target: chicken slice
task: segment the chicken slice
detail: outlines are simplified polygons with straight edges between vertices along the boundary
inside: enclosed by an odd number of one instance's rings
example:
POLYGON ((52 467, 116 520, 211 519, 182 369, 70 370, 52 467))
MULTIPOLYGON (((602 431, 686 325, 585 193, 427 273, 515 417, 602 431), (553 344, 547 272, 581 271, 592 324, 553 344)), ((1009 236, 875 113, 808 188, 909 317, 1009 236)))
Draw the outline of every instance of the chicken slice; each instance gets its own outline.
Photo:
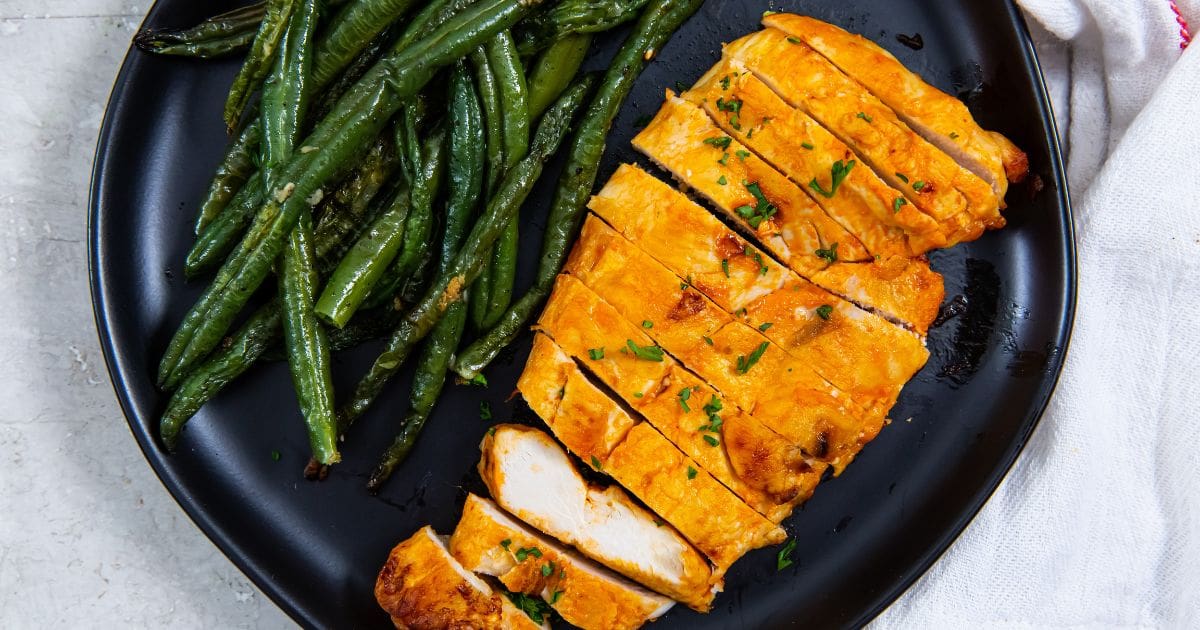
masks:
POLYGON ((936 318, 945 295, 943 277, 931 269, 926 259, 904 259, 898 257, 877 263, 838 263, 818 272, 811 278, 813 282, 857 304, 863 305, 895 321, 903 324, 923 336, 936 318))
POLYGON ((881 257, 910 256, 957 243, 963 235, 946 233, 944 226, 920 211, 902 191, 891 188, 868 168, 852 168, 845 176, 837 193, 827 197, 810 186, 813 181, 825 181, 830 175, 830 164, 858 159, 853 151, 804 112, 789 105, 736 60, 725 58, 711 69, 681 97, 699 106, 727 132, 778 169, 813 198, 823 209, 863 243, 870 253, 881 257), (734 128, 730 115, 716 104, 725 101, 740 102, 741 130, 734 128))
MULTIPOLYGON (((568 449, 600 471, 610 476, 678 531, 710 559, 716 568, 715 573, 721 576, 741 556, 753 549, 781 542, 787 538, 783 530, 739 499, 696 461, 689 457, 648 423, 636 420, 616 402, 590 382, 577 367, 560 386, 563 393, 556 414, 541 417, 568 449), (592 436, 605 436, 621 433, 625 436, 611 448, 606 449, 608 439, 598 444, 592 436)), ((576 366, 574 361, 555 347, 548 337, 539 333, 534 351, 517 386, 524 396, 544 394, 549 388, 547 383, 537 383, 539 375, 554 377, 558 370, 543 370, 534 361, 576 366)), ((698 593, 700 601, 687 603, 705 612, 710 604, 711 588, 698 593)), ((714 446, 719 445, 720 426, 709 432, 708 439, 714 446)), ((711 422, 696 413, 695 422, 711 422)))
MULTIPOLYGON (((493 502, 469 493, 461 517, 450 542, 450 549, 456 559, 472 571, 495 577, 511 591, 542 598, 569 623, 585 630, 632 630, 665 614, 675 603, 670 599, 641 587, 534 532, 508 515, 493 502)), ((490 628, 495 626, 484 625, 471 627, 490 628)))
POLYGON ((561 447, 549 436, 534 428, 515 425, 500 425, 482 441, 479 471, 493 498, 508 512, 541 531, 575 548, 588 557, 658 592, 699 607, 706 607, 713 588, 719 588, 704 557, 672 527, 660 524, 655 516, 636 504, 617 486, 601 488, 591 486, 583 479, 561 447))
MULTIPOLYGON (((956 225, 952 231, 963 231, 978 236, 983 230, 1003 227, 999 198, 986 182, 961 166, 952 158, 914 132, 889 108, 804 43, 777 30, 769 28, 736 40, 725 47, 724 54, 740 61, 786 101, 802 109, 854 150, 882 178, 895 188, 908 188, 917 207, 937 221, 956 225)), ((831 191, 831 181, 821 180, 820 185, 831 191)))
MULTIPOLYGON (((748 411, 764 425, 803 449, 806 454, 830 464, 839 472, 851 461, 858 448, 875 435, 862 429, 864 425, 878 431, 883 417, 868 417, 868 411, 799 362, 778 349, 758 352, 754 363, 766 366, 749 377, 741 368, 762 343, 770 345, 759 333, 737 322, 730 322, 705 340, 675 348, 667 348, 681 363, 710 384, 720 394, 713 407, 733 405, 748 411), (778 378, 759 379, 758 374, 778 375, 778 378), (771 403, 758 409, 759 402, 771 403)), ((581 312, 596 314, 612 324, 612 335, 634 339, 639 327, 626 319, 614 307, 577 279, 565 274, 559 277, 552 300, 548 303, 538 326, 553 338, 578 339, 578 317, 563 316, 564 313, 581 312)), ((608 352, 599 361, 586 361, 589 368, 606 370, 608 352)), ((563 344, 568 353, 578 356, 579 342, 563 344)), ((643 329, 650 336, 645 340, 653 344, 653 328, 643 329)))
MULTIPOLYGON (((686 387, 698 401, 707 401, 714 392, 667 354, 662 357, 668 373, 654 389, 634 392, 623 386, 612 353, 619 350, 592 347, 572 328, 579 325, 574 313, 593 309, 613 324, 605 332, 634 341, 640 347, 652 347, 654 342, 643 334, 642 329, 625 321, 609 306, 595 299, 571 276, 561 276, 539 322, 539 329, 557 342, 551 343, 544 334, 536 337, 525 374, 518 386, 537 413, 545 418, 555 397, 566 391, 557 383, 565 382, 569 368, 558 357, 560 351, 571 356, 626 403, 635 408, 676 445, 772 522, 780 522, 790 514, 794 505, 809 498, 825 468, 818 462, 806 462, 798 447, 745 412, 730 408, 723 415, 726 438, 719 449, 709 446, 697 430, 698 416, 691 413, 692 404, 680 403, 680 391, 686 387), (547 372, 539 376, 530 370, 547 372)), ((589 462, 593 451, 586 448, 586 436, 573 437, 582 459, 589 462)), ((617 441, 606 437, 591 447, 611 452, 617 441)), ((608 431, 605 436, 615 435, 618 431, 608 431)))
POLYGON ((506 630, 529 630, 550 628, 544 619, 536 622, 501 594, 494 591, 488 584, 465 568, 448 552, 444 541, 427 525, 392 549, 377 579, 375 593, 378 603, 390 616, 396 627, 417 630, 439 630, 447 628, 496 628, 506 630))
MULTIPOLYGON (((622 164, 589 204, 591 209, 624 236, 730 313, 737 312, 795 279, 794 275, 677 190, 635 166, 622 164)), ((878 263, 837 263, 806 277, 818 286, 895 321, 902 322, 923 334, 932 320, 926 317, 931 306, 934 317, 944 295, 941 276, 929 268, 927 260, 895 257, 878 263)))
POLYGON ((732 321, 757 330, 753 337, 762 335, 827 381, 857 399, 880 408, 884 414, 891 407, 904 384, 923 366, 929 355, 918 336, 833 295, 794 275, 785 286, 756 300, 739 312, 736 320, 702 294, 600 220, 589 215, 565 269, 614 306, 628 320, 649 324, 647 334, 675 355, 693 355, 705 352, 705 338, 732 321), (657 296, 647 301, 645 294, 657 296))
POLYGON ((792 266, 808 274, 827 266, 828 260, 818 255, 817 251, 836 248, 839 256, 847 260, 866 260, 872 257, 865 247, 792 182, 738 141, 723 133, 703 111, 668 92, 666 101, 655 117, 632 141, 634 147, 673 174, 677 180, 712 202, 718 209, 752 233, 792 266))
POLYGON ((800 39, 870 91, 898 114, 905 123, 991 185, 997 197, 1003 201, 1009 182, 1021 182, 1028 170, 1027 156, 1001 134, 984 130, 974 119, 965 104, 956 98, 928 84, 918 75, 907 68, 890 53, 870 40, 814 18, 794 14, 776 13, 764 17, 763 24, 800 39))

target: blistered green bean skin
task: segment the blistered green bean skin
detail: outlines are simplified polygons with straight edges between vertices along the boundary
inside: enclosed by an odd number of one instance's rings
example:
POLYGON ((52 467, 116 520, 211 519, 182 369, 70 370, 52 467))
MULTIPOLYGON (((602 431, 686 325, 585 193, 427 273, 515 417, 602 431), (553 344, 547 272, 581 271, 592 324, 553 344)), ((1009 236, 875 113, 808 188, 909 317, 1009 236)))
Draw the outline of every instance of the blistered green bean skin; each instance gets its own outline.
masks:
POLYGON ((259 87, 274 65, 277 48, 285 31, 291 15, 297 4, 294 0, 268 0, 265 13, 246 59, 234 80, 225 104, 224 119, 229 130, 236 129, 251 96, 259 87))
POLYGON ((142 50, 159 54, 203 58, 213 58, 238 53, 248 48, 257 33, 265 12, 265 2, 260 2, 239 9, 215 16, 190 29, 150 29, 139 32, 134 39, 135 44, 142 50))
POLYGON ((591 34, 573 34, 560 39, 541 53, 529 74, 529 116, 531 120, 536 120, 570 83, 578 72, 588 52, 592 39, 591 34))
POLYGON ((556 4, 547 6, 522 24, 519 49, 522 56, 530 56, 546 48, 562 38, 579 33, 597 33, 609 30, 637 17, 644 6, 648 5, 648 0, 564 0, 556 4))
POLYGON ((610 66, 572 141, 570 152, 553 200, 543 241, 542 252, 533 288, 523 296, 500 318, 499 323, 457 356, 454 369, 461 378, 471 381, 506 346, 514 340, 545 300, 564 261, 571 238, 577 231, 585 206, 594 186, 607 135, 622 104, 648 60, 699 7, 703 0, 653 0, 647 7, 610 66))

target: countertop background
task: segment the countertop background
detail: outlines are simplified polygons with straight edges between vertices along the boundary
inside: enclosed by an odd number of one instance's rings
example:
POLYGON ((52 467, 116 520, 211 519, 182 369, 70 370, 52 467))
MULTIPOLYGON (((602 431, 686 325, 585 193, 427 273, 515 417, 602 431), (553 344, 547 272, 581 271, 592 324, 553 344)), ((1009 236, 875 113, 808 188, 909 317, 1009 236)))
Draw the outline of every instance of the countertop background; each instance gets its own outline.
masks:
MULTIPOLYGON (((95 142, 113 80, 150 0, 0 0, 0 609, 0 628, 90 627, 275 628, 295 625, 247 580, 188 519, 153 474, 127 428, 108 379, 93 322, 87 276, 86 219, 87 192, 95 142)), ((1066 102, 1067 49, 1061 46, 1039 46, 1056 103, 1066 102)), ((1038 44, 1050 41, 1033 23, 1038 44)))

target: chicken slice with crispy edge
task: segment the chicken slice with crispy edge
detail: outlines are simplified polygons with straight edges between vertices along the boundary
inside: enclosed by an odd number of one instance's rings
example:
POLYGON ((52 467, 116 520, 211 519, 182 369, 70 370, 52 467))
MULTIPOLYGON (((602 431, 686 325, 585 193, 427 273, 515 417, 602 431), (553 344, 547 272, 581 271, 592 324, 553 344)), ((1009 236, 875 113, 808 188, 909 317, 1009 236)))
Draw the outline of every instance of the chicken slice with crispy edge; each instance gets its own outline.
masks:
POLYGON ((483 439, 479 471, 494 500, 508 512, 539 530, 577 549, 585 555, 649 588, 700 609, 706 609, 714 590, 720 589, 720 577, 714 577, 707 560, 672 527, 659 523, 657 517, 638 505, 616 485, 602 488, 592 486, 583 479, 566 453, 550 436, 534 428, 516 425, 499 425, 483 439))
MULTIPOLYGON (((622 381, 623 365, 632 359, 658 365, 629 355, 627 341, 631 341, 640 348, 654 347, 651 340, 604 303, 586 299, 587 295, 569 288, 554 293, 538 326, 548 336, 536 335, 526 374, 536 365, 538 370, 554 372, 542 378, 524 377, 518 385, 533 410, 544 418, 553 413, 555 401, 566 392, 560 385, 572 373, 569 366, 555 359, 558 350, 570 355, 624 402, 637 410, 669 439, 760 513, 777 524, 789 515, 794 505, 809 498, 826 467, 821 463, 806 461, 800 448, 753 417, 730 405, 723 412, 725 439, 717 449, 708 444, 696 427, 705 417, 694 413, 717 393, 667 355, 662 356, 663 377, 654 387, 635 391, 622 381), (555 352, 549 352, 550 338, 554 339, 555 352), (683 389, 688 389, 687 398, 681 398, 683 389)), ((629 428, 613 422, 604 433, 572 436, 573 450, 587 463, 592 455, 611 452, 629 428)), ((562 276, 557 284, 579 283, 574 277, 562 276)))
POLYGON ((817 252, 836 248, 839 258, 859 261, 873 258, 864 246, 792 182, 736 140, 726 135, 699 108, 668 93, 666 101, 655 117, 632 141, 633 146, 669 172, 680 182, 710 201, 722 212, 769 246, 791 265, 807 274, 825 267, 831 261, 817 252))
MULTIPOLYGON (((775 29, 769 28, 736 40, 724 47, 724 55, 739 60, 787 102, 802 109, 854 150, 880 177, 896 188, 908 187, 918 208, 936 220, 957 226, 951 230, 978 236, 984 229, 1004 227, 997 195, 986 182, 960 165, 905 125, 890 108, 802 42, 775 29)), ((823 180, 819 183, 829 191, 831 186, 823 180)))
MULTIPOLYGON (((450 550, 457 560, 472 571, 495 577, 511 591, 542 598, 567 622, 585 630, 632 630, 665 614, 675 604, 673 600, 643 588, 536 533, 517 521, 490 500, 469 493, 462 514, 450 541, 450 550)), ((494 626, 474 626, 488 629, 494 626)))
MULTIPOLYGON (((796 276, 741 237, 685 195, 634 165, 622 164, 588 206, 616 230, 726 310, 734 313, 795 280, 796 276)), ((924 334, 935 316, 945 294, 941 276, 929 268, 927 260, 895 257, 875 263, 836 263, 807 277, 817 286, 924 334)))
MULTIPOLYGON (((712 406, 718 410, 731 404, 747 411, 762 424, 801 448, 805 453, 834 467, 838 473, 852 460, 858 449, 876 434, 884 418, 869 416, 872 411, 863 408, 809 369, 779 350, 761 352, 746 336, 757 335, 757 343, 769 345, 758 333, 737 322, 731 322, 696 343, 666 349, 683 365, 703 379, 717 391, 712 406), (740 369, 756 353, 751 363, 764 366, 751 377, 740 369), (780 375, 776 378, 759 379, 758 374, 780 375)), ((588 347, 589 339, 629 339, 638 347, 661 349, 654 343, 655 328, 643 328, 625 318, 618 310, 572 275, 561 275, 537 326, 557 341, 570 354, 577 356, 588 347)), ((609 369, 610 353, 606 351, 599 360, 584 363, 596 371, 609 369)), ((661 364, 649 354, 641 353, 645 363, 661 364)), ((661 363, 670 358, 663 353, 661 363)))
POLYGON ((581 280, 630 320, 644 322, 650 336, 673 353, 687 353, 698 348, 705 338, 732 321, 755 330, 830 383, 860 401, 885 413, 894 403, 903 385, 925 364, 929 354, 918 336, 794 276, 785 286, 758 299, 731 316, 697 290, 594 215, 588 216, 565 270, 581 280), (645 298, 646 294, 656 296, 652 301, 645 298))
POLYGON ((427 525, 392 549, 377 579, 375 593, 378 603, 390 616, 396 627, 417 630, 439 630, 447 628, 496 628, 506 630, 548 630, 550 626, 544 619, 536 621, 470 571, 464 568, 448 551, 444 541, 427 525))
MULTIPOLYGON (((962 235, 947 234, 944 226, 918 210, 902 190, 893 189, 866 167, 851 168, 845 175, 836 194, 827 197, 813 188, 811 182, 824 182, 831 176, 831 164, 859 160, 852 150, 804 112, 789 105, 736 60, 725 58, 705 74, 682 98, 699 106, 723 129, 779 170, 807 193, 830 215, 861 241, 869 252, 882 258, 913 255, 955 244, 962 235), (732 114, 717 105, 726 101, 739 103, 741 130, 733 127, 732 114)), ((676 116, 685 117, 688 112, 680 111, 676 116)))
POLYGON ((763 24, 800 39, 866 88, 897 113, 905 123, 991 185, 1002 203, 1010 181, 1019 183, 1028 172, 1028 157, 1003 135, 983 129, 974 119, 965 104, 956 98, 928 84, 918 75, 907 68, 890 53, 870 40, 814 18, 794 14, 776 13, 764 17, 763 24))
MULTIPOLYGON (((787 539, 783 530, 736 497, 698 462, 689 457, 648 423, 635 419, 615 401, 589 381, 572 359, 555 346, 545 334, 538 334, 529 360, 517 386, 524 396, 544 396, 556 386, 563 392, 555 412, 541 417, 564 445, 592 467, 610 476, 678 531, 710 559, 720 576, 746 552, 787 539), (623 434, 624 438, 610 447, 607 440, 596 440, 594 436, 605 436, 623 434), (569 370, 564 381, 560 380, 564 369, 569 370)), ((719 426, 707 438, 718 445, 719 426)), ((711 423, 696 413, 694 423, 711 423)), ((710 602, 702 600, 700 610, 705 611, 710 602)), ((544 408, 548 406, 540 403, 531 407, 544 408)))

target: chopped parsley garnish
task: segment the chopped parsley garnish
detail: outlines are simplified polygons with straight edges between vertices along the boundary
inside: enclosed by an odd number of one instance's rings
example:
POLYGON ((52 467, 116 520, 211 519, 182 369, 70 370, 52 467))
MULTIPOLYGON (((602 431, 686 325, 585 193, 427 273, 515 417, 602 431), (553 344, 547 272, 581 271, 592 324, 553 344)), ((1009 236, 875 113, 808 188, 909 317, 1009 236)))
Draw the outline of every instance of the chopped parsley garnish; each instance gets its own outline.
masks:
POLYGON ((788 42, 792 43, 793 44, 800 44, 802 43, 800 39, 795 37, 790 36, 786 38, 788 42))
POLYGON ((839 244, 835 242, 831 244, 828 249, 818 249, 814 252, 817 257, 827 260, 830 264, 838 262, 837 248, 839 244))
POLYGON ((822 319, 827 321, 830 319, 833 309, 831 305, 826 304, 820 306, 815 309, 815 313, 822 319))
POLYGON ((791 555, 795 548, 797 543, 797 540, 793 538, 787 542, 777 555, 777 571, 780 571, 788 567, 793 565, 791 555))
POLYGON ((702 143, 723 149, 728 149, 732 140, 729 136, 722 136, 718 137, 705 138, 702 143))
POLYGON ((717 182, 718 184, 723 186, 727 184, 727 178, 723 175, 722 175, 718 178, 717 182))
POLYGON ((598 348, 593 348, 588 350, 589 357, 593 360, 599 360, 603 359, 605 355, 603 346, 598 348))
POLYGON ((747 204, 736 208, 735 212, 745 220, 752 229, 757 229, 763 221, 769 219, 777 213, 778 209, 765 197, 758 182, 751 183, 743 180, 743 186, 755 197, 755 203, 753 207, 747 204))
POLYGON ((643 320, 642 324, 641 324, 643 328, 649 329, 653 327, 653 322, 649 320, 643 320))
POLYGON ((640 359, 657 362, 663 362, 664 353, 662 349, 654 345, 648 346, 640 346, 631 340, 627 340, 627 346, 630 352, 636 357, 640 359))
POLYGON ((873 123, 873 118, 865 113, 860 111, 856 117, 862 119, 868 123, 873 123))
POLYGON ((766 275, 770 269, 765 264, 761 255, 757 252, 753 250, 747 245, 744 249, 743 254, 748 257, 752 258, 759 266, 759 271, 761 275, 766 275))
POLYGON ((710 435, 704 435, 703 438, 706 444, 713 447, 718 446, 720 442, 718 439, 710 435))
POLYGON ((690 398, 692 390, 690 388, 684 387, 678 394, 678 400, 681 407, 685 413, 690 413, 691 409, 687 402, 690 398))
POLYGON ((761 331, 764 332, 768 330, 773 326, 773 322, 766 322, 762 324, 757 328, 761 331))
MULTIPOLYGON (((488 428, 487 434, 488 436, 492 436, 494 435, 496 431, 496 427, 495 426, 488 428)), ((561 398, 561 393, 559 397, 561 398)))
POLYGON ((731 78, 729 75, 725 75, 720 81, 720 84, 723 90, 728 90, 730 86, 731 78))
POLYGON ((957 139, 960 135, 956 132, 952 132, 948 135, 950 139, 957 139))
POLYGON ((594 469, 598 471, 602 471, 603 467, 602 463, 595 455, 591 455, 591 464, 594 469))
POLYGON ((539 625, 543 624, 546 618, 552 611, 549 605, 543 600, 539 598, 530 596, 520 593, 514 593, 505 591, 505 595, 517 608, 523 612, 535 623, 539 625))
POLYGON ((895 175, 896 177, 905 183, 909 183, 909 181, 910 181, 908 177, 902 173, 896 171, 895 175))
POLYGON ((511 539, 507 538, 503 540, 502 540, 500 544, 504 549, 508 549, 512 542, 511 539))
POLYGON ((922 190, 926 187, 926 183, 923 181, 917 181, 912 184, 913 189, 918 192, 922 190))
POLYGON ((714 345, 714 342, 710 337, 706 336, 702 336, 702 338, 707 345, 712 346, 714 345))
POLYGON ((560 598, 565 591, 557 590, 553 592, 553 593, 549 601, 551 605, 555 604, 560 598))
POLYGON ((541 573, 543 577, 547 577, 551 575, 554 571, 554 562, 548 562, 541 567, 541 573))
POLYGON ((811 143, 806 141, 801 143, 801 147, 807 150, 813 150, 815 146, 811 143))
POLYGON ((536 547, 529 547, 527 548, 519 548, 515 553, 515 557, 518 562, 522 562, 531 556, 538 558, 542 558, 542 552, 536 547))
POLYGON ((908 203, 904 197, 897 197, 893 203, 893 213, 898 213, 902 207, 908 203))
POLYGON ((854 159, 846 162, 839 160, 831 166, 831 184, 829 190, 825 190, 814 177, 808 185, 818 193, 827 198, 832 198, 836 193, 845 178, 857 163, 854 159))
POLYGON ((769 342, 762 342, 755 350, 751 352, 749 356, 745 356, 739 355, 737 362, 737 369, 739 373, 746 374, 762 357, 769 345, 769 342))
POLYGON ((692 466, 688 466, 687 471, 687 478, 690 480, 694 479, 699 472, 692 466))
POLYGON ((281 455, 280 451, 276 450, 272 450, 271 452, 271 456, 272 460, 277 462, 281 460, 281 455))
POLYGON ((729 152, 725 152, 722 157, 722 158, 718 160, 718 163, 722 165, 727 165, 729 156, 729 152))
POLYGON ((739 150, 734 153, 739 159, 743 161, 750 156, 750 152, 743 150, 739 150))
POLYGON ((753 128, 748 129, 746 135, 747 138, 752 138, 753 133, 755 128, 751 127, 753 128))
MULTIPOLYGON (((703 407, 703 411, 707 417, 708 421, 698 427, 698 431, 714 433, 719 433, 722 425, 723 421, 718 412, 722 410, 723 406, 720 400, 716 396, 712 396, 710 401, 703 407)), ((714 447, 717 443, 713 437, 705 435, 704 440, 714 447)))
POLYGON ((639 392, 634 392, 633 395, 636 398, 641 398, 644 396, 643 392, 637 391, 639 392))
POLYGON ((730 278, 728 259, 722 259, 721 264, 722 270, 726 278, 730 278))
POLYGON ((718 110, 728 112, 731 114, 729 118, 731 125, 736 129, 740 129, 740 111, 743 105, 743 101, 736 99, 725 100, 724 98, 718 98, 716 102, 716 106, 718 110))
POLYGON ((479 415, 482 420, 491 420, 493 417, 492 411, 490 405, 487 401, 481 401, 479 405, 479 415))

